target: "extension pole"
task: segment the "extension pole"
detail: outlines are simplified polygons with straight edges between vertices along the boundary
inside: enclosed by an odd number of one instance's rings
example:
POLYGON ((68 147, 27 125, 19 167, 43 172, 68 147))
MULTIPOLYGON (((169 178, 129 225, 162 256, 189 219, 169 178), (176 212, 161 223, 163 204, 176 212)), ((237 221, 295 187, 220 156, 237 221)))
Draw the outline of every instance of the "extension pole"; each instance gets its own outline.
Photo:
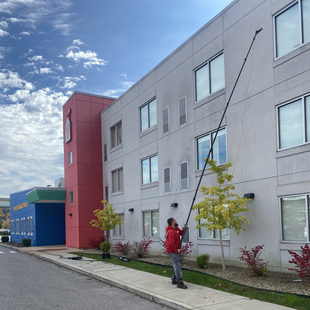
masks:
MULTIPOLYGON (((196 190, 193 199, 187 219, 185 226, 186 225, 187 225, 193 208, 200 185, 202 178, 212 151, 213 150, 213 146, 217 137, 219 131, 223 120, 231 100, 233 94, 239 79, 244 67, 251 49, 253 45, 257 35, 264 28, 261 28, 257 30, 256 31, 251 44, 245 58, 242 66, 239 73, 234 85, 231 93, 227 103, 221 119, 219 124, 214 138, 211 142, 211 146, 202 171, 196 190)), ((181 240, 179 247, 180 250, 182 244, 183 238, 186 233, 186 231, 187 227, 184 227, 184 231, 181 240)))

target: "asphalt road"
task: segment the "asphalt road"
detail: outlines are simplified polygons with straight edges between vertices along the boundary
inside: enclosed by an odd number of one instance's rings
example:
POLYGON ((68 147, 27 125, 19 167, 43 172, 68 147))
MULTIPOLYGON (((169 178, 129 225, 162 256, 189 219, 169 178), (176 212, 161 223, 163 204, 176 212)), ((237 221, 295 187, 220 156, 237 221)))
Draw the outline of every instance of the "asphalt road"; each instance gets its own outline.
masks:
POLYGON ((78 310, 83 309, 87 310, 100 309, 112 310, 117 309, 153 310, 158 309, 168 308, 142 298, 133 294, 114 287, 67 269, 43 260, 31 255, 14 250, 0 245, 0 310, 37 310, 53 309, 78 310))

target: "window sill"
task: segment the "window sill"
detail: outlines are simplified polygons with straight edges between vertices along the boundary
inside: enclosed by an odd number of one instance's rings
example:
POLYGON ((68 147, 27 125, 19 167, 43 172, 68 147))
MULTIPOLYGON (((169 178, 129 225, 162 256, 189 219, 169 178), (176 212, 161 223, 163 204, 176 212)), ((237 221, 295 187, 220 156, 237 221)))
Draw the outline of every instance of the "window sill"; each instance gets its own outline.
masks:
POLYGON ((156 130, 157 130, 157 124, 155 125, 154 126, 149 128, 142 132, 140 132, 139 137, 140 138, 156 130))
POLYGON ((194 105, 194 109, 195 109, 215 99, 221 96, 226 93, 226 88, 224 88, 200 100, 195 102, 194 105))
POLYGON ((158 181, 154 182, 153 182, 145 184, 140 185, 140 189, 142 190, 154 187, 158 187, 159 183, 158 181))
POLYGON ((308 142, 306 143, 301 145, 295 146, 289 148, 283 149, 278 150, 276 153, 276 158, 280 158, 295 155, 300 153, 309 152, 310 150, 310 143, 308 142))
POLYGON ((122 149, 122 143, 110 149, 110 153, 112 153, 120 149, 121 147, 122 149))
POLYGON ((123 235, 113 235, 112 239, 115 240, 125 240, 125 236, 123 235))
POLYGON ((112 192, 111 195, 111 197, 122 195, 124 194, 124 190, 122 190, 120 191, 112 192))

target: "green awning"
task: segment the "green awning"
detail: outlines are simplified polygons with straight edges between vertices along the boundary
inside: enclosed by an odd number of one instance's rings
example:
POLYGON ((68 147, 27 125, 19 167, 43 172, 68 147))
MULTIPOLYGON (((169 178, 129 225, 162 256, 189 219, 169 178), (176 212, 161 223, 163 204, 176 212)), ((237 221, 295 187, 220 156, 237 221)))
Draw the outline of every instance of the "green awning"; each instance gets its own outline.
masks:
POLYGON ((27 199, 30 204, 35 203, 65 203, 66 195, 66 189, 64 188, 53 188, 45 187, 43 188, 36 188, 25 195, 27 199))

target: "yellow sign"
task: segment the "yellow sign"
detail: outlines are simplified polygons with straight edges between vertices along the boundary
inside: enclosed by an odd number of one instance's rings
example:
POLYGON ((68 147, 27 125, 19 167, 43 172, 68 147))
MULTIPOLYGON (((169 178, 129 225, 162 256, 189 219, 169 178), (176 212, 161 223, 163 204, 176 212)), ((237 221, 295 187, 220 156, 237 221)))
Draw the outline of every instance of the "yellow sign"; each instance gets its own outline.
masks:
POLYGON ((25 203, 22 203, 18 205, 17 204, 14 208, 14 212, 15 211, 19 210, 28 206, 28 202, 23 202, 25 203))

